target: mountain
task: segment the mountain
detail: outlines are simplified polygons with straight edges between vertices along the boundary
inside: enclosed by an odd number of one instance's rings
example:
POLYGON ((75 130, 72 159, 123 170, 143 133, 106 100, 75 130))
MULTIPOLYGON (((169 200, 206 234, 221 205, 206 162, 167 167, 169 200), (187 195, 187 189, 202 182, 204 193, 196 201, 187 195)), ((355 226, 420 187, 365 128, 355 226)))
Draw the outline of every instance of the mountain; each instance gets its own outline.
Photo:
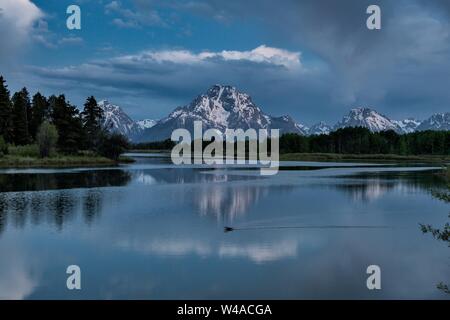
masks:
POLYGON ((118 106, 113 104, 106 100, 101 100, 98 104, 104 112, 104 117, 103 127, 107 129, 111 132, 116 132, 121 134, 127 137, 132 140, 134 140, 139 136, 140 136, 145 129, 150 128, 155 125, 158 121, 148 119, 137 121, 132 120, 123 110, 122 108, 118 106))
POLYGON ((202 121, 204 130, 215 128, 224 132, 226 128, 235 129, 239 128, 245 130, 251 128, 256 129, 280 129, 280 133, 284 133, 291 132, 301 134, 307 134, 307 128, 297 123, 290 116, 274 117, 266 114, 257 106, 254 103, 249 95, 238 91, 235 87, 230 86, 214 85, 203 94, 194 99, 190 104, 183 106, 177 108, 165 118, 160 120, 153 127, 146 129, 138 140, 143 142, 163 140, 169 138, 174 130, 178 128, 185 128, 192 132, 193 130, 194 121, 202 121))
POLYGON ((397 132, 402 133, 410 133, 415 132, 418 127, 421 123, 422 122, 413 118, 409 118, 407 119, 398 121, 396 120, 391 120, 398 128, 397 132))
POLYGON ((335 125, 334 130, 347 127, 363 127, 368 128, 371 132, 376 132, 388 130, 393 130, 397 132, 401 131, 397 124, 393 121, 387 117, 370 108, 364 108, 357 108, 353 109, 339 122, 335 125))
POLYGON ((97 104, 104 110, 104 119, 103 126, 112 132, 116 132, 124 135, 130 138, 138 136, 142 131, 142 130, 119 106, 112 104, 106 100, 102 100, 97 104))
POLYGON ((434 130, 442 131, 446 130, 450 130, 450 113, 446 112, 448 113, 440 113, 432 115, 431 117, 425 120, 417 127, 417 131, 434 130))
POLYGON ((142 120, 136 121, 136 123, 142 131, 143 130, 153 127, 157 122, 157 120, 149 119, 146 119, 142 120))
POLYGON ((315 135, 328 134, 332 131, 332 127, 326 124, 325 122, 321 121, 311 126, 311 127, 308 132, 309 135, 315 135))
POLYGON ((147 119, 134 122, 120 107, 105 100, 99 101, 99 106, 104 110, 105 116, 104 126, 110 130, 124 135, 134 142, 141 142, 160 141, 169 138, 174 130, 178 128, 186 128, 192 133, 194 121, 202 121, 204 130, 211 128, 216 128, 224 132, 226 128, 235 129, 239 128, 246 130, 250 128, 256 129, 280 129, 280 133, 297 133, 303 135, 313 135, 328 134, 332 131, 340 128, 361 126, 367 128, 373 132, 388 130, 393 130, 400 134, 429 130, 450 130, 450 113, 443 113, 435 114, 423 121, 410 118, 403 120, 393 120, 371 108, 356 108, 351 110, 342 120, 332 127, 321 121, 308 128, 308 127, 298 123, 288 115, 277 117, 270 116, 256 106, 249 95, 238 91, 235 87, 215 85, 187 105, 177 108, 165 118, 160 120, 147 119))

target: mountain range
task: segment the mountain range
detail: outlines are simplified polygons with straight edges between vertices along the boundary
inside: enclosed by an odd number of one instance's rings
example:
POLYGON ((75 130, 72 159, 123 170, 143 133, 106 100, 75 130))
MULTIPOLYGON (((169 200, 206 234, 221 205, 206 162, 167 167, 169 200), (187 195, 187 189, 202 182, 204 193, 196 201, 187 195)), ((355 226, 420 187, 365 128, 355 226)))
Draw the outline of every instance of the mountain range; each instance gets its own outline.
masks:
POLYGON ((423 121, 410 118, 402 120, 393 120, 371 108, 365 107, 354 108, 338 122, 333 126, 329 125, 322 121, 308 127, 297 122, 288 115, 277 117, 264 113, 252 100, 248 94, 240 92, 234 87, 230 86, 214 85, 205 92, 194 99, 191 103, 177 108, 166 117, 160 120, 154 120, 148 119, 137 121, 132 120, 119 106, 110 103, 106 100, 99 101, 99 105, 105 112, 104 126, 109 130, 123 134, 135 142, 144 142, 159 141, 170 138, 172 131, 178 128, 185 128, 192 132, 194 121, 202 121, 204 130, 215 128, 223 131, 227 128, 256 129, 280 129, 280 133, 295 133, 303 135, 312 135, 327 134, 340 128, 361 126, 367 128, 373 132, 392 130, 400 134, 429 130, 450 130, 450 113, 443 113, 435 114, 423 121))

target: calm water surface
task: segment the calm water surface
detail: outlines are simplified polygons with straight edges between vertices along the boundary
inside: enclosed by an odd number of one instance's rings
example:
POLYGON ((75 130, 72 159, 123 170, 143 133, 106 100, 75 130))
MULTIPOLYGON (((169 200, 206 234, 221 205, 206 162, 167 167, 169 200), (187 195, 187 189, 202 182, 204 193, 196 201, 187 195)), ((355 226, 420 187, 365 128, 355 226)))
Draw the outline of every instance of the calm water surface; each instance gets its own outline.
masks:
POLYGON ((164 157, 139 157, 136 163, 117 168, 75 169, 31 169, 0 170, 0 298, 33 299, 61 298, 66 299, 215 299, 380 298, 450 298, 435 287, 440 282, 450 283, 450 257, 447 245, 421 233, 419 222, 442 227, 448 220, 449 205, 432 197, 429 190, 445 187, 443 181, 435 174, 437 168, 303 162, 290 162, 275 176, 261 177, 258 170, 246 168, 175 167, 164 157), (69 291, 66 287, 66 267, 73 264, 80 265, 82 272, 82 291, 69 291), (382 272, 382 291, 369 291, 366 287, 366 267, 373 264, 380 265, 382 272), (384 228, 293 228, 307 226, 379 226, 384 228), (224 233, 224 226, 236 227, 236 231, 224 233))

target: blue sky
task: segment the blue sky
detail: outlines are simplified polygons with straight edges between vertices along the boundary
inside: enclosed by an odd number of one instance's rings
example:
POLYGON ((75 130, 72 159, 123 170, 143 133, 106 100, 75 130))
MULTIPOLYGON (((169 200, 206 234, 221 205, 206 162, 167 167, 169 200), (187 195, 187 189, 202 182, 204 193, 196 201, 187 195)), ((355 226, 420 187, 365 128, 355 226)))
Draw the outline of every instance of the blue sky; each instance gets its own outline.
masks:
POLYGON ((334 123, 352 107, 369 106, 396 119, 408 117, 424 118, 433 113, 449 111, 450 95, 448 88, 450 81, 450 2, 443 0, 402 0, 396 1, 334 0, 250 0, 246 1, 232 0, 115 0, 0 0, 0 28, 3 32, 0 50, 0 73, 5 76, 12 92, 26 85, 33 94, 38 90, 47 95, 65 93, 71 102, 80 107, 89 94, 122 106, 135 119, 164 117, 175 107, 186 104, 213 84, 230 84, 249 94, 262 109, 272 115, 290 114, 299 122, 310 125, 321 120, 334 123), (382 30, 372 32, 366 28, 366 7, 374 3, 380 4, 382 12, 382 30), (72 3, 81 7, 82 30, 66 29, 66 9, 72 3))

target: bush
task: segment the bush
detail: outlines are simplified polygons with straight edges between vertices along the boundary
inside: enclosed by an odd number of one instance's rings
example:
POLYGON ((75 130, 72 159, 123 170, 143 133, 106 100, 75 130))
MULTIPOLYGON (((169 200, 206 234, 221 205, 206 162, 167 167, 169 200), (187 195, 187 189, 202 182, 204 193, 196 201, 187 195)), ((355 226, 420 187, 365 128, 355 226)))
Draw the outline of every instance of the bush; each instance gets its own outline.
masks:
POLYGON ((39 155, 39 149, 37 145, 33 144, 34 145, 28 145, 18 146, 10 145, 8 149, 8 153, 13 156, 26 157, 38 157, 39 155))
POLYGON ((56 127, 45 120, 39 128, 37 133, 36 138, 39 148, 39 154, 42 158, 50 156, 51 153, 54 152, 56 144, 58 140, 58 133, 56 127))
POLYGON ((4 136, 0 136, 0 157, 1 157, 7 154, 8 152, 8 147, 3 137, 4 136))
POLYGON ((115 133, 110 134, 106 133, 102 135, 100 146, 100 154, 103 156, 116 161, 118 160, 120 155, 127 150, 129 146, 128 141, 123 135, 115 133))

